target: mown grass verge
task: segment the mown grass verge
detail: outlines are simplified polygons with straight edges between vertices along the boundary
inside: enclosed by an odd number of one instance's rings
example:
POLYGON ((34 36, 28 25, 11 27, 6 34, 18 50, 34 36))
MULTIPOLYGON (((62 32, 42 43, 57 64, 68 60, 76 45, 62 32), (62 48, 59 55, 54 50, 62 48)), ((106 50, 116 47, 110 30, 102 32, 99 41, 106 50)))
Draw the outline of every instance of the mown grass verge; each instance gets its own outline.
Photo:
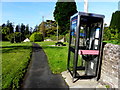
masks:
MULTIPOLYGON (((48 58, 48 62, 51 70, 52 70, 52 73, 57 74, 62 72, 68 69, 67 68, 66 65, 67 67, 67 62, 68 50, 68 46, 49 46, 51 45, 55 45, 56 42, 47 41, 45 42, 36 42, 38 45, 39 43, 40 47, 41 45, 44 50, 48 58)), ((67 42, 66 44, 68 45, 67 42)))
POLYGON ((18 43, 12 44, 8 42, 2 42, 2 48, 0 48, 2 51, 2 86, 3 90, 5 88, 9 88, 11 89, 16 88, 20 88, 20 83, 23 77, 29 62, 32 50, 32 44, 28 42, 26 43, 18 43))

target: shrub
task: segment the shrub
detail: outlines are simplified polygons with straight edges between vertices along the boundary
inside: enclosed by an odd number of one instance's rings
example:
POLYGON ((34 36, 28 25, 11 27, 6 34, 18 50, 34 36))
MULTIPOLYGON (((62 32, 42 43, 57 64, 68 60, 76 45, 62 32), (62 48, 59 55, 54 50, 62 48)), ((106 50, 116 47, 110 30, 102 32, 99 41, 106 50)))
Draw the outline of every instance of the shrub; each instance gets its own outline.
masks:
POLYGON ((103 40, 109 43, 118 44, 120 43, 120 31, 117 29, 116 28, 106 27, 104 30, 103 40))
POLYGON ((104 29, 103 40, 111 40, 111 32, 109 28, 107 27, 104 29))
POLYGON ((30 41, 35 42, 43 41, 43 35, 39 32, 34 32, 30 37, 30 41))

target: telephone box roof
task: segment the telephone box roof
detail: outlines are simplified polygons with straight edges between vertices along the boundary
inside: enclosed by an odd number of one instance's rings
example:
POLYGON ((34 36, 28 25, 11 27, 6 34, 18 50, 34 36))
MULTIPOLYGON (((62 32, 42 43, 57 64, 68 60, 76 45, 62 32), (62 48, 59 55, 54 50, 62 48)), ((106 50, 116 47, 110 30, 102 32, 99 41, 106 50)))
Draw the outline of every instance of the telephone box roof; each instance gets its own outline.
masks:
POLYGON ((91 13, 79 12, 70 17, 72 18, 78 15, 82 16, 86 16, 95 17, 101 18, 105 18, 105 16, 100 14, 91 13))

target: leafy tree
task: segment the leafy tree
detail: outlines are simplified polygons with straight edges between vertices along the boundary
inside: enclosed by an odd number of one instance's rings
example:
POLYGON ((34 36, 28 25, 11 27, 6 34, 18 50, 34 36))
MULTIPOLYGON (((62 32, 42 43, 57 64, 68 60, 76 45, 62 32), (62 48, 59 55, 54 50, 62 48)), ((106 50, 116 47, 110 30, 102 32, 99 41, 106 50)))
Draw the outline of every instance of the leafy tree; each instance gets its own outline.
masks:
POLYGON ((14 33, 10 34, 5 37, 12 43, 14 43, 14 33))
POLYGON ((57 27, 57 23, 54 21, 51 20, 47 22, 46 25, 47 25, 46 30, 47 36, 51 35, 55 35, 56 33, 57 27))
POLYGON ((32 33, 33 29, 31 26, 29 32, 30 30, 30 35, 32 33))
POLYGON ((25 26, 22 22, 21 26, 21 30, 20 28, 22 34, 21 36, 21 40, 22 42, 25 38, 25 26))
POLYGON ((59 33, 62 34, 66 34, 68 32, 70 24, 70 16, 71 16, 77 12, 76 5, 75 1, 73 0, 69 0, 71 1, 67 0, 70 2, 66 2, 62 0, 58 0, 56 4, 54 12, 53 12, 55 20, 57 20, 55 21, 59 23, 58 24, 60 27, 59 33))
POLYGON ((8 39, 7 40, 6 35, 9 35, 10 33, 10 29, 7 27, 3 27, 1 30, 2 35, 2 39, 3 41, 7 41, 8 39))
POLYGON ((14 39, 16 43, 21 42, 21 34, 23 33, 19 32, 15 32, 14 35, 14 39))
POLYGON ((30 37, 29 25, 27 23, 25 31, 25 37, 28 38, 30 37))
POLYGON ((20 32, 20 25, 16 25, 15 32, 20 32))
POLYGON ((38 27, 39 32, 41 32, 42 33, 44 38, 49 38, 54 36, 55 37, 56 37, 57 27, 56 21, 50 20, 46 20, 44 23, 44 25, 42 21, 38 27))
POLYGON ((10 30, 9 34, 13 33, 14 32, 13 29, 14 31, 13 25, 8 19, 6 27, 7 26, 10 30))
POLYGON ((48 26, 46 22, 42 21, 38 27, 38 31, 42 33, 44 38, 45 36, 46 38, 46 27, 48 26))
POLYGON ((29 34, 29 25, 27 23, 25 31, 25 35, 29 34))
POLYGON ((12 43, 17 42, 15 43, 21 42, 20 37, 21 37, 21 33, 20 32, 17 32, 10 34, 6 36, 8 40, 12 43))
POLYGON ((22 22, 21 26, 21 30, 20 28, 22 34, 26 33, 25 32, 25 26, 22 22))
POLYGON ((112 14, 111 22, 110 23, 110 27, 114 28, 119 29, 119 33, 120 31, 120 11, 116 11, 116 12, 112 14))
POLYGON ((6 36, 14 32, 13 29, 13 25, 8 19, 7 24, 2 24, 2 28, 1 31, 2 35, 2 39, 3 41, 7 41, 8 39, 7 40, 6 36))
POLYGON ((36 25, 33 31, 33 32, 37 32, 38 30, 38 26, 36 25))
POLYGON ((4 22, 2 25, 2 29, 3 28, 6 26, 4 22))
POLYGON ((10 30, 8 27, 5 27, 1 29, 3 35, 4 34, 6 34, 4 35, 9 34, 10 30))

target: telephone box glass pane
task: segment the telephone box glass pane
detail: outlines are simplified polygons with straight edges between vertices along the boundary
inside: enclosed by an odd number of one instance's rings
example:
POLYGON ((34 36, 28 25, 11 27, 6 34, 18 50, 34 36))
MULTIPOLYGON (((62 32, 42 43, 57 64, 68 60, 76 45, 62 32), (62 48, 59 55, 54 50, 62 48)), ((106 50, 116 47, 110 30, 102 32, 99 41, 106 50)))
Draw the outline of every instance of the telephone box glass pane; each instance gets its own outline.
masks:
POLYGON ((73 18, 72 17, 71 24, 71 46, 74 47, 75 47, 75 39, 76 41, 75 37, 76 39, 76 34, 77 22, 77 16, 73 18))

